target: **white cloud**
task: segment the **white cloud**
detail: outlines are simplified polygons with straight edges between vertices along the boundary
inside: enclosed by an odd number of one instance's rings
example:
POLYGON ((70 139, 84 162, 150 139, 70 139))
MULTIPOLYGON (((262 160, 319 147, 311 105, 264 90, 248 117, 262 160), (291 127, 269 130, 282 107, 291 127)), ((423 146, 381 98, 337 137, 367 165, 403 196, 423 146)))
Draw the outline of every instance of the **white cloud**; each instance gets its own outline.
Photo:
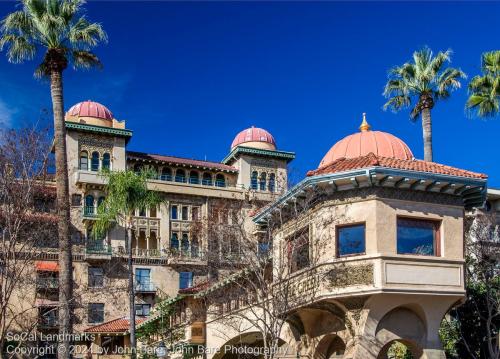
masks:
POLYGON ((9 107, 1 98, 0 101, 0 128, 6 128, 11 127, 14 121, 13 120, 13 115, 17 112, 16 109, 9 107))

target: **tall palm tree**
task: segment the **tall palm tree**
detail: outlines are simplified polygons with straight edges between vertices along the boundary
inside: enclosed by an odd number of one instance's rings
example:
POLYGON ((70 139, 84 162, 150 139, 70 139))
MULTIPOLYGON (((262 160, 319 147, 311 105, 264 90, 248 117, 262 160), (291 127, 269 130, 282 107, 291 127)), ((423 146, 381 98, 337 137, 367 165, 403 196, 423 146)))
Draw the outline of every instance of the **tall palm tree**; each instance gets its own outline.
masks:
POLYGON ((475 110, 477 115, 480 117, 492 117, 498 115, 500 112, 500 50, 488 52, 482 54, 482 62, 481 67, 483 74, 482 76, 478 75, 472 78, 468 86, 470 95, 466 103, 466 109, 473 111, 475 110))
POLYGON ((150 178, 156 178, 155 174, 149 171, 141 171, 139 174, 132 171, 106 171, 101 174, 107 181, 105 196, 105 200, 98 206, 98 216, 93 228, 93 232, 98 238, 102 238, 111 227, 116 223, 120 224, 126 229, 127 235, 128 269, 128 281, 130 324, 129 328, 130 338, 131 359, 136 357, 135 311, 135 289, 133 276, 132 253, 132 244, 133 216, 136 211, 158 206, 161 201, 161 199, 156 192, 148 190, 146 181, 150 178))
POLYGON ((427 161, 433 161, 432 142, 432 132, 431 111, 438 100, 448 98, 453 90, 460 88, 460 79, 466 77, 465 73, 458 69, 450 67, 443 68, 446 63, 451 61, 451 50, 437 53, 434 57, 433 51, 426 47, 413 53, 413 61, 393 68, 389 71, 389 80, 385 86, 383 94, 389 100, 385 103, 384 109, 390 108, 395 112, 408 107, 413 106, 410 113, 410 119, 415 122, 421 114, 422 122, 424 146, 424 159, 427 161))
MULTIPOLYGON (((99 58, 89 50, 100 43, 106 41, 106 35, 100 24, 89 22, 81 13, 84 0, 20 0, 21 9, 8 15, 0 22, 0 50, 6 50, 8 60, 14 64, 34 59, 38 54, 44 53, 40 63, 35 72, 35 77, 45 77, 49 79, 53 106, 56 172, 58 228, 60 273, 59 316, 60 334, 72 333, 72 312, 71 303, 73 295, 72 272, 72 252, 69 225, 70 221, 67 159, 65 134, 62 73, 70 62, 74 68, 88 68, 101 66, 99 58)), ((69 339, 60 343, 60 357, 69 358, 70 343, 69 339)))

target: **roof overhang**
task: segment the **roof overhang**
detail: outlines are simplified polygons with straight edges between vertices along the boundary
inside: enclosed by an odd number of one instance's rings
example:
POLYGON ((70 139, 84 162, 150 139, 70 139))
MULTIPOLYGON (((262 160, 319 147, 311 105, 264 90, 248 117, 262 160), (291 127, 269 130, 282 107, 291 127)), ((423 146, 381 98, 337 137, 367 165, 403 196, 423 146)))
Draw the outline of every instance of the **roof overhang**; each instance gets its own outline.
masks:
POLYGON ((109 127, 100 126, 85 124, 66 121, 65 124, 67 130, 74 130, 107 135, 120 137, 124 137, 126 140, 128 142, 132 136, 132 130, 126 129, 121 129, 109 127))
POLYGON ((295 153, 293 152, 260 149, 248 147, 240 146, 236 146, 220 163, 226 164, 238 158, 240 155, 245 154, 255 155, 265 157, 278 159, 285 160, 287 163, 291 161, 295 158, 295 153))
POLYGON ((406 170, 398 170, 390 168, 377 166, 368 168, 315 176, 307 177, 255 216, 253 220, 256 224, 265 225, 273 212, 286 206, 305 194, 307 190, 312 189, 321 184, 329 186, 331 191, 340 191, 377 186, 382 187, 396 188, 454 195, 462 198, 465 208, 479 207, 483 205, 486 198, 487 188, 487 183, 486 179, 463 177, 406 170))

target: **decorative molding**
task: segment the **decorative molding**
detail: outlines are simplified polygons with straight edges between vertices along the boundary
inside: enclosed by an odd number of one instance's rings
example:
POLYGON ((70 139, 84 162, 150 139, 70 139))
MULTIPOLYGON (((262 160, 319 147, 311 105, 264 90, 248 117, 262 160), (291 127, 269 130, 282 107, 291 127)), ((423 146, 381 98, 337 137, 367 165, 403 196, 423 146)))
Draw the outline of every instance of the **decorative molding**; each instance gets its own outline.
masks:
POLYGON ((374 269, 372 264, 365 264, 361 265, 355 265, 337 266, 337 268, 330 270, 326 275, 326 279, 328 280, 330 287, 335 288, 341 288, 356 285, 369 285, 373 284, 374 269))
POLYGON ((248 154, 274 158, 285 160, 289 162, 295 158, 295 152, 280 151, 276 150, 275 151, 238 146, 232 150, 221 162, 225 164, 236 157, 241 154, 248 154))
POLYGON ((129 138, 132 136, 132 131, 127 129, 119 129, 107 127, 93 125, 77 123, 66 121, 65 124, 67 129, 84 131, 86 132, 99 133, 103 134, 129 138))

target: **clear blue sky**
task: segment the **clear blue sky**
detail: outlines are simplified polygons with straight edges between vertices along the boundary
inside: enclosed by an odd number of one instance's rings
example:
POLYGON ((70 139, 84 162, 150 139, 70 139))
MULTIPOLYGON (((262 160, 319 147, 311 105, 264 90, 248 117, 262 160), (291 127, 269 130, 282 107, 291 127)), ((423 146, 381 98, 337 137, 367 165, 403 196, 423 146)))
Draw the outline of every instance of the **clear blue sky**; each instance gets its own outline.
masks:
MULTIPOLYGON (((471 77, 479 71, 481 52, 500 48, 500 2, 419 2, 344 3, 340 2, 271 2, 92 2, 87 5, 88 18, 102 23, 109 35, 109 44, 95 49, 105 65, 104 70, 78 73, 71 70, 65 72, 65 93, 66 109, 78 101, 91 99, 107 105, 118 119, 123 119, 134 132, 129 149, 201 159, 221 160, 227 153, 236 132, 253 125, 268 129, 275 137, 280 149, 296 152, 297 157, 292 166, 294 179, 300 179, 308 169, 316 168, 322 157, 336 141, 357 130, 363 112, 367 112, 371 128, 393 133, 409 145, 418 159, 423 157, 420 122, 410 123, 407 111, 397 114, 382 111, 384 100, 381 93, 390 67, 407 61, 414 50, 426 45, 435 50, 454 49, 453 65, 461 68, 471 77)), ((449 100, 437 104, 433 111, 434 161, 490 174, 490 186, 500 186, 499 146, 500 140, 500 118, 485 121, 466 117, 464 111, 466 89, 461 89, 449 100)), ((41 109, 50 107, 49 86, 33 79, 34 62, 21 66, 8 64, 3 54, 0 60, 0 117, 14 125, 38 118, 41 109)), ((15 8, 12 2, 0 2, 0 17, 15 8)))

